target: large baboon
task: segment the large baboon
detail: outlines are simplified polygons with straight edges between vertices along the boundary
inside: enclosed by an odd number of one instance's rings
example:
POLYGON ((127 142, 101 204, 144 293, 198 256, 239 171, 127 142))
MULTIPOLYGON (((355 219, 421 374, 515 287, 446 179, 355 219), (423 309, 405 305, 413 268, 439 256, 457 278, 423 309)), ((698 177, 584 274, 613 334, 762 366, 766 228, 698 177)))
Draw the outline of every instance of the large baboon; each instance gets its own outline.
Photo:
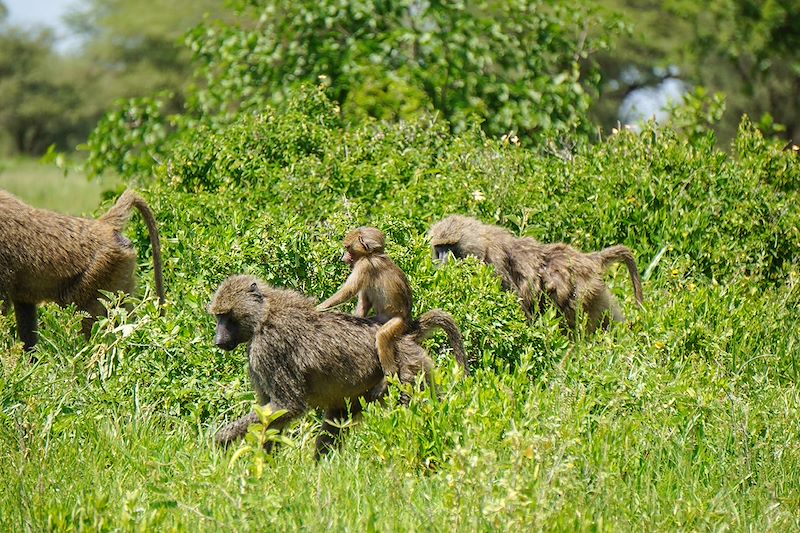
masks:
POLYGON ((37 340, 37 303, 51 301, 63 306, 73 303, 91 316, 83 320, 83 333, 88 336, 95 318, 103 313, 104 309, 98 299, 101 295, 99 290, 131 292, 134 288, 133 274, 136 263, 136 253, 131 243, 122 233, 134 207, 141 213, 148 229, 152 248, 156 288, 161 303, 165 302, 159 237, 154 217, 146 202, 131 189, 123 193, 113 207, 97 220, 80 218, 31 207, 7 192, 0 190, 0 298, 10 301, 14 308, 18 332, 26 350, 32 350, 37 340))
POLYGON ((641 307, 643 299, 641 283, 636 263, 630 249, 621 245, 612 246, 596 252, 584 253, 564 243, 544 244, 530 237, 516 237, 506 229, 482 223, 474 218, 452 215, 430 227, 429 235, 435 261, 447 262, 451 255, 457 258, 473 256, 494 267, 505 289, 517 291, 526 314, 531 317, 543 310, 546 296, 557 306, 571 328, 575 327, 577 310, 582 307, 587 316, 587 328, 590 333, 600 327, 607 327, 609 320, 623 321, 624 317, 616 300, 604 282, 603 276, 608 266, 616 262, 624 262, 631 278, 637 303, 641 307))
MULTIPOLYGON (((259 405, 268 404, 273 411, 286 409, 286 414, 274 421, 272 426, 279 429, 311 408, 325 409, 325 421, 316 445, 317 456, 326 453, 339 432, 337 422, 348 417, 348 405, 353 415, 360 410, 360 399, 375 400, 370 392, 383 381, 384 375, 375 346, 375 335, 381 325, 374 320, 339 313, 318 311, 313 300, 294 291, 274 288, 253 276, 237 275, 225 280, 217 290, 208 309, 217 321, 215 343, 224 350, 232 350, 241 343, 248 344, 249 374, 259 405)), ((396 354, 399 364, 399 380, 404 383, 413 383, 418 375, 423 375, 430 385, 431 360, 419 343, 434 327, 442 327, 440 320, 442 314, 435 314, 431 319, 423 315, 412 334, 401 336, 396 343, 396 354)), ((226 445, 245 434, 249 424, 257 421, 257 414, 251 413, 221 429, 216 437, 217 444, 226 445)))

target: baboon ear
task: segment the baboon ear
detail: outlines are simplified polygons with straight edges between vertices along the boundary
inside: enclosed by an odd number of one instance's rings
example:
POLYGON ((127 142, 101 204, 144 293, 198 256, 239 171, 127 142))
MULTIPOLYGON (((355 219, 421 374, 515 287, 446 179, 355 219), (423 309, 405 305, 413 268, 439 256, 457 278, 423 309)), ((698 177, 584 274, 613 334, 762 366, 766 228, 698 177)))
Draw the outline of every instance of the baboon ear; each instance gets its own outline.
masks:
POLYGON ((249 291, 259 302, 263 301, 263 296, 256 282, 254 282, 249 286, 249 291))
POLYGON ((366 242, 363 237, 364 236, 359 235, 359 241, 365 251, 369 252, 370 251, 370 247, 366 242))

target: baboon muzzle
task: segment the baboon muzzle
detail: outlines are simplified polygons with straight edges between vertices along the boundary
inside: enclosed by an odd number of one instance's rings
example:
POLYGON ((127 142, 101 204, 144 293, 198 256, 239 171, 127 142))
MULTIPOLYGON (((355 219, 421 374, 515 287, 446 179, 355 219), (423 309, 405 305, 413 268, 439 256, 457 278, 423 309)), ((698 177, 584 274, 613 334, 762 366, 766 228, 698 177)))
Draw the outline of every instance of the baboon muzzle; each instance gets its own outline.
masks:
POLYGON ((436 261, 437 259, 440 263, 445 264, 450 260, 451 255, 455 256, 454 246, 443 245, 435 246, 434 257, 436 261))

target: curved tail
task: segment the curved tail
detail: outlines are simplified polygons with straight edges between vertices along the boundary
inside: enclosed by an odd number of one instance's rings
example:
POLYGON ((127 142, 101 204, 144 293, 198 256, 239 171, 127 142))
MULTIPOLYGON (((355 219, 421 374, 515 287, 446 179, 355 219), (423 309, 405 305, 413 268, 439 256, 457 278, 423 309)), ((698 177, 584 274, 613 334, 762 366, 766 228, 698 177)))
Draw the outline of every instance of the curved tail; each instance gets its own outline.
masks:
POLYGON ((163 280, 160 240, 154 215, 146 202, 133 190, 127 189, 120 197, 115 204, 105 214, 100 217, 101 221, 114 227, 120 233, 129 220, 134 207, 139 211, 143 218, 147 227, 153 254, 154 272, 156 289, 161 306, 165 303, 165 294, 163 280))
POLYGON ((631 250, 627 247, 623 245, 615 245, 606 248, 596 253, 600 259, 603 270, 607 269, 612 263, 622 262, 626 264, 632 282, 637 303, 641 308, 643 305, 643 291, 637 265, 631 250))
POLYGON ((451 315, 441 310, 435 309, 425 313, 412 323, 411 328, 411 335, 418 344, 430 336, 434 329, 439 328, 444 331, 453 350, 456 360, 462 367, 466 375, 469 375, 469 370, 463 345, 463 341, 460 330, 451 315))

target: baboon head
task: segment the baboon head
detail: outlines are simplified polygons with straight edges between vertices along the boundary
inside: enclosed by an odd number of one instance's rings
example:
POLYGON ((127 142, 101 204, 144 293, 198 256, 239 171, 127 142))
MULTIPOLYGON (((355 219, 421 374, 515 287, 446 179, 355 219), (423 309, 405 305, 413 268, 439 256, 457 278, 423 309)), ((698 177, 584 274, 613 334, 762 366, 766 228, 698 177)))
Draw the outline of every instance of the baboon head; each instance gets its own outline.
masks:
POLYGON ((229 278, 219 286, 208 308, 209 313, 213 314, 217 320, 215 339, 215 344, 223 350, 233 350, 240 344, 249 342, 253 337, 257 327, 262 322, 267 306, 264 295, 264 288, 255 276, 238 275, 229 278))
POLYGON ((488 243, 483 230, 484 224, 473 218, 457 215, 451 215, 431 227, 428 234, 431 243, 434 261, 445 263, 449 260, 451 255, 459 260, 471 255, 485 261, 488 243))
POLYGON ((377 253, 383 253, 385 246, 385 236, 379 229, 372 227, 360 227, 348 232, 343 241, 345 251, 342 257, 342 261, 351 266, 359 259, 366 256, 377 253))

